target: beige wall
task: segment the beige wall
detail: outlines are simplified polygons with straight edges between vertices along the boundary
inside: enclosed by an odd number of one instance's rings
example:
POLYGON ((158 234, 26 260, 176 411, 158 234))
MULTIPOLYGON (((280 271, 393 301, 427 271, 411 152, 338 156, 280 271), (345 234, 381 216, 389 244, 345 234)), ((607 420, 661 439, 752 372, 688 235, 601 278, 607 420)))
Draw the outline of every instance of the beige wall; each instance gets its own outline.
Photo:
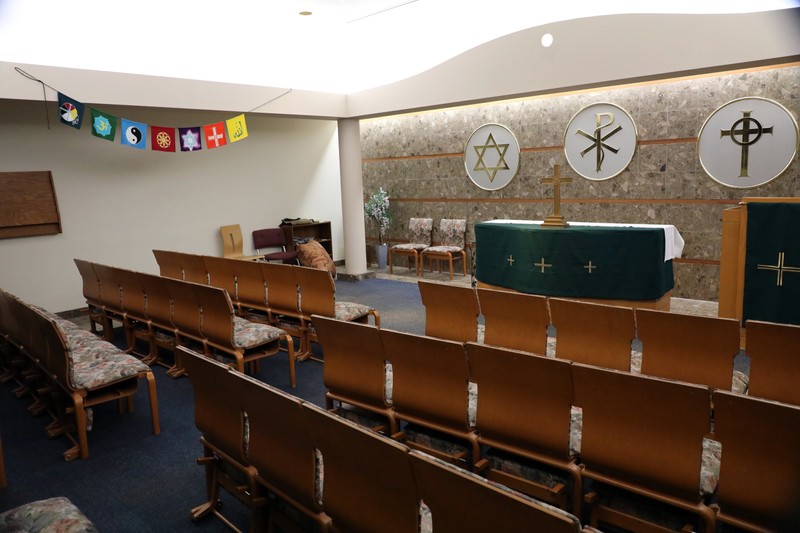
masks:
MULTIPOLYGON (((696 157, 696 137, 704 121, 716 108, 737 97, 756 96, 777 100, 797 118, 800 114, 800 66, 796 65, 550 96, 367 120, 361 124, 364 190, 368 195, 382 186, 390 193, 394 220, 388 232, 389 240, 403 240, 409 217, 424 216, 435 218, 468 218, 468 240, 474 240, 473 223, 496 218, 541 219, 552 213, 552 187, 541 185, 541 178, 552 174, 551 163, 560 164, 562 175, 572 177, 573 183, 562 187, 562 213, 568 220, 612 222, 675 224, 687 242, 681 260, 675 260, 676 296, 716 300, 718 293, 722 210, 746 196, 800 196, 797 156, 787 172, 768 184, 750 189, 732 189, 720 185, 705 174, 696 157), (596 183, 582 178, 569 169, 563 153, 563 135, 570 118, 583 107, 596 102, 612 102, 628 110, 638 127, 639 144, 631 165, 620 176, 596 183), (520 172, 510 185, 501 191, 487 192, 475 187, 466 174, 462 158, 464 146, 472 131, 486 123, 499 123, 509 128, 517 137, 522 150, 520 172)), ((367 238, 375 237, 374 228, 367 226, 367 238)))
MULTIPOLYGON (((239 223, 245 236, 245 250, 252 250, 250 231, 279 224, 283 217, 303 217, 333 221, 334 259, 343 258, 337 127, 335 121, 247 116, 249 138, 223 148, 192 153, 166 153, 136 150, 119 144, 107 142, 91 136, 87 124, 79 131, 59 123, 56 104, 49 102, 49 130, 43 103, 0 99, 0 171, 52 170, 63 229, 63 234, 0 240, 0 287, 55 312, 85 307, 80 278, 72 259, 77 257, 147 272, 158 272, 151 249, 160 248, 214 255, 222 255, 219 225, 239 223)), ((104 111, 146 123, 180 126, 206 124, 230 118, 234 114, 132 107, 102 106, 104 111)))

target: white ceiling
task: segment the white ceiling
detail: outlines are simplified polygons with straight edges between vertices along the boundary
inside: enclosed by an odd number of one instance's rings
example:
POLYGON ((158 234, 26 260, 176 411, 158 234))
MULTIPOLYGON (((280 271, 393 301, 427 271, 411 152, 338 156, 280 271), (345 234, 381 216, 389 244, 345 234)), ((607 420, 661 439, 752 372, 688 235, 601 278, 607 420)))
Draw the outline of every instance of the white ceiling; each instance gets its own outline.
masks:
MULTIPOLYGON (((181 1, 167 0, 140 0, 133 2, 95 0, 67 3, 56 0, 0 0, 0 62, 16 63, 250 85, 347 94, 378 87, 414 76, 488 41, 529 28, 571 19, 622 13, 749 13, 798 7, 798 0, 749 0, 585 1, 535 2, 531 0, 275 0, 181 1), (311 11, 311 15, 301 16, 300 11, 311 11)), ((693 39, 689 34, 676 38, 693 39)))

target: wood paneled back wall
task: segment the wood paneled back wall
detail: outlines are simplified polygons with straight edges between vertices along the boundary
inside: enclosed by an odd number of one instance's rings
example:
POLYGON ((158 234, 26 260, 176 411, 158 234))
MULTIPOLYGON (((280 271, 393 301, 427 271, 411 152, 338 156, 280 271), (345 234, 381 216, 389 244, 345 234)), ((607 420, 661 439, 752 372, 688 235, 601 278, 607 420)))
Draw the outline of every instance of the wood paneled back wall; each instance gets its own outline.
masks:
MULTIPOLYGON (((407 224, 410 217, 433 217, 435 229, 441 218, 468 218, 467 242, 474 242, 473 223, 497 218, 542 219, 552 212, 552 186, 540 184, 543 177, 552 176, 552 164, 560 165, 562 176, 574 178, 572 183, 561 186, 562 213, 568 221, 674 224, 686 240, 683 257, 674 262, 676 286, 672 296, 710 300, 718 299, 722 211, 746 196, 800 196, 798 157, 784 173, 768 184, 748 189, 734 189, 720 185, 705 173, 697 157, 696 140, 703 123, 717 108, 733 99, 754 96, 775 100, 789 110, 797 121, 800 116, 800 63, 781 66, 559 94, 365 120, 361 124, 364 193, 368 195, 382 187, 389 192, 393 222, 387 233, 389 243, 407 240, 407 224), (568 166, 563 150, 564 134, 571 117, 584 107, 597 102, 611 102, 629 111, 638 128, 638 145, 632 162, 622 174, 603 182, 583 179, 568 166), (521 147, 520 172, 505 189, 493 192, 481 190, 470 181, 463 164, 463 149, 473 131, 485 123, 501 123, 513 132, 521 147)), ((376 242, 376 228, 367 223, 367 242, 376 242)))

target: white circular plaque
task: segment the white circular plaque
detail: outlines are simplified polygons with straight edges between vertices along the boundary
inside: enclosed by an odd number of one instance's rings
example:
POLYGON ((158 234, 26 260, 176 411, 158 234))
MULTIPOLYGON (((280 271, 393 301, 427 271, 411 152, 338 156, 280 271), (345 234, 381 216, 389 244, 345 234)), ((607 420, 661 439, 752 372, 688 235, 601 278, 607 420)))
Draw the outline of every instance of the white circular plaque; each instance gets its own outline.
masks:
POLYGON ((637 130, 634 122, 629 113, 617 105, 609 103, 596 103, 585 107, 574 115, 567 126, 564 139, 564 149, 567 161, 576 173, 589 180, 606 180, 618 175, 628 167, 634 155, 637 141, 637 130))
POLYGON ((511 131, 499 124, 485 124, 474 131, 468 139, 464 152, 464 162, 467 173, 473 183, 482 189, 491 191, 501 189, 509 184, 519 171, 520 161, 520 148, 517 140, 511 131))
POLYGON ((749 188, 766 184, 784 172, 795 158, 798 146, 798 125, 791 113, 779 103, 760 97, 747 97, 728 102, 719 108, 707 118, 698 135, 698 156, 703 169, 713 179, 723 185, 734 188, 749 188))

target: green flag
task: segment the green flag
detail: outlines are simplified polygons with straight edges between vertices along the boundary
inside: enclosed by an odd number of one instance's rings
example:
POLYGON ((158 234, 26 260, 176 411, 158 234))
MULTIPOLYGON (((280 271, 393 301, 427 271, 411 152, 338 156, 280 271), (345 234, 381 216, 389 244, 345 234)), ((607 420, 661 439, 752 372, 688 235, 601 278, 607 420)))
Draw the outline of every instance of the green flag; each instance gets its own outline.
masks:
POLYGON ((92 108, 91 113, 92 127, 91 131, 94 136, 113 142, 115 138, 117 123, 117 118, 114 116, 92 108))

